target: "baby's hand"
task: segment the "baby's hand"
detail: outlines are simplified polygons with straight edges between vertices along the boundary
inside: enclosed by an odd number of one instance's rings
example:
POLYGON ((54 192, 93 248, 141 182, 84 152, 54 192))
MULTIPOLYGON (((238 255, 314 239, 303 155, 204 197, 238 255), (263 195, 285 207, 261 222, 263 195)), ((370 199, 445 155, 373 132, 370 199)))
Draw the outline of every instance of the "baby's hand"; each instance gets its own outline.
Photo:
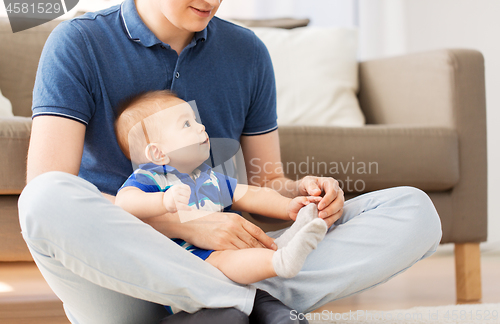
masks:
POLYGON ((319 203, 320 200, 321 202, 322 197, 314 196, 298 196, 290 201, 289 206, 288 204, 287 212, 290 218, 295 221, 298 213, 301 208, 309 204, 310 203, 319 203))
POLYGON ((189 201, 191 190, 189 186, 185 184, 178 184, 180 185, 175 185, 169 188, 164 194, 163 199, 163 203, 165 207, 168 212, 172 213, 176 212, 180 210, 184 210, 188 211, 192 208, 188 205, 189 201))

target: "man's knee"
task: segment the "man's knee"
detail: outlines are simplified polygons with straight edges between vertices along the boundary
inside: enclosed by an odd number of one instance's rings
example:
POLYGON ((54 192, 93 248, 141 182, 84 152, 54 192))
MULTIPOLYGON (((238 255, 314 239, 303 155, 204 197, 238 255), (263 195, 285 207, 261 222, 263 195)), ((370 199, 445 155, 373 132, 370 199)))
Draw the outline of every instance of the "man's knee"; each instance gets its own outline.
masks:
POLYGON ((21 194, 18 202, 19 218, 22 231, 25 238, 34 237, 39 237, 43 228, 51 227, 51 223, 60 221, 57 219, 63 216, 61 210, 62 207, 67 204, 72 193, 72 188, 77 187, 84 180, 67 173, 57 171, 53 171, 39 175, 28 183, 21 194))
POLYGON ((406 198, 408 205, 415 207, 416 212, 412 216, 411 223, 412 230, 421 233, 422 240, 427 240, 435 245, 441 240, 442 232, 440 218, 430 197, 423 191, 417 188, 411 187, 400 187, 401 193, 406 198))

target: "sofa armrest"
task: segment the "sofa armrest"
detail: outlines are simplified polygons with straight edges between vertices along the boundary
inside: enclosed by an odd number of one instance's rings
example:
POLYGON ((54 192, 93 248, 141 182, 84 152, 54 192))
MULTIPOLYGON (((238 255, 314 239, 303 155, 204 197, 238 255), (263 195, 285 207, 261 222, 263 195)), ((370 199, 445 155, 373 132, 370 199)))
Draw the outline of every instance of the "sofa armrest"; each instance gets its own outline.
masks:
POLYGON ((459 144, 459 164, 460 174, 459 181, 451 191, 453 223, 449 228, 450 233, 444 233, 454 242, 468 242, 469 233, 480 233, 481 240, 486 240, 487 216, 487 158, 486 135, 486 110, 484 64, 484 59, 481 53, 475 50, 455 49, 447 49, 363 62, 359 65, 360 81, 359 101, 368 124, 388 124, 430 126, 451 128, 457 132, 459 144))
POLYGON ((11 117, 7 118, 0 118, 0 195, 10 195, 19 194, 25 186, 26 170, 26 161, 31 129, 31 118, 27 117, 11 117))

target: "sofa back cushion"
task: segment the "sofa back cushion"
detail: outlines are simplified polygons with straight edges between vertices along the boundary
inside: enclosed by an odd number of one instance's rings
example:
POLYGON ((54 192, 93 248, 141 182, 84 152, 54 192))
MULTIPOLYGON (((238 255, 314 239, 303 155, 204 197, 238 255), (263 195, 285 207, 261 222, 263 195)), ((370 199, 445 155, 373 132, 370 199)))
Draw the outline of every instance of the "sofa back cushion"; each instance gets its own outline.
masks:
POLYGON ((358 88, 357 33, 356 29, 313 27, 303 27, 290 30, 274 28, 250 28, 264 43, 268 49, 273 63, 276 78, 277 96, 278 124, 282 126, 293 125, 328 126, 364 126, 364 117, 361 111, 356 95, 358 88))
POLYGON ((17 116, 31 116, 32 93, 34 85, 37 67, 44 44, 50 33, 62 20, 55 20, 27 30, 15 33, 12 32, 8 18, 1 17, 0 21, 0 88, 4 96, 9 99, 12 105, 13 114, 17 116))

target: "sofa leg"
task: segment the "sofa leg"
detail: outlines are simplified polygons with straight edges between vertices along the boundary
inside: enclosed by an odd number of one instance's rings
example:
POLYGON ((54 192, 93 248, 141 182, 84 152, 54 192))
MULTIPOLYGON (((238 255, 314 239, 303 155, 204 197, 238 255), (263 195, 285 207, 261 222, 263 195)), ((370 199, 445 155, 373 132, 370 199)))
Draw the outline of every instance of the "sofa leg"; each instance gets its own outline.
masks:
POLYGON ((480 260, 480 250, 479 243, 460 243, 462 244, 455 243, 455 247, 454 251, 455 257, 456 282, 457 304, 474 303, 480 303, 482 296, 480 260))

